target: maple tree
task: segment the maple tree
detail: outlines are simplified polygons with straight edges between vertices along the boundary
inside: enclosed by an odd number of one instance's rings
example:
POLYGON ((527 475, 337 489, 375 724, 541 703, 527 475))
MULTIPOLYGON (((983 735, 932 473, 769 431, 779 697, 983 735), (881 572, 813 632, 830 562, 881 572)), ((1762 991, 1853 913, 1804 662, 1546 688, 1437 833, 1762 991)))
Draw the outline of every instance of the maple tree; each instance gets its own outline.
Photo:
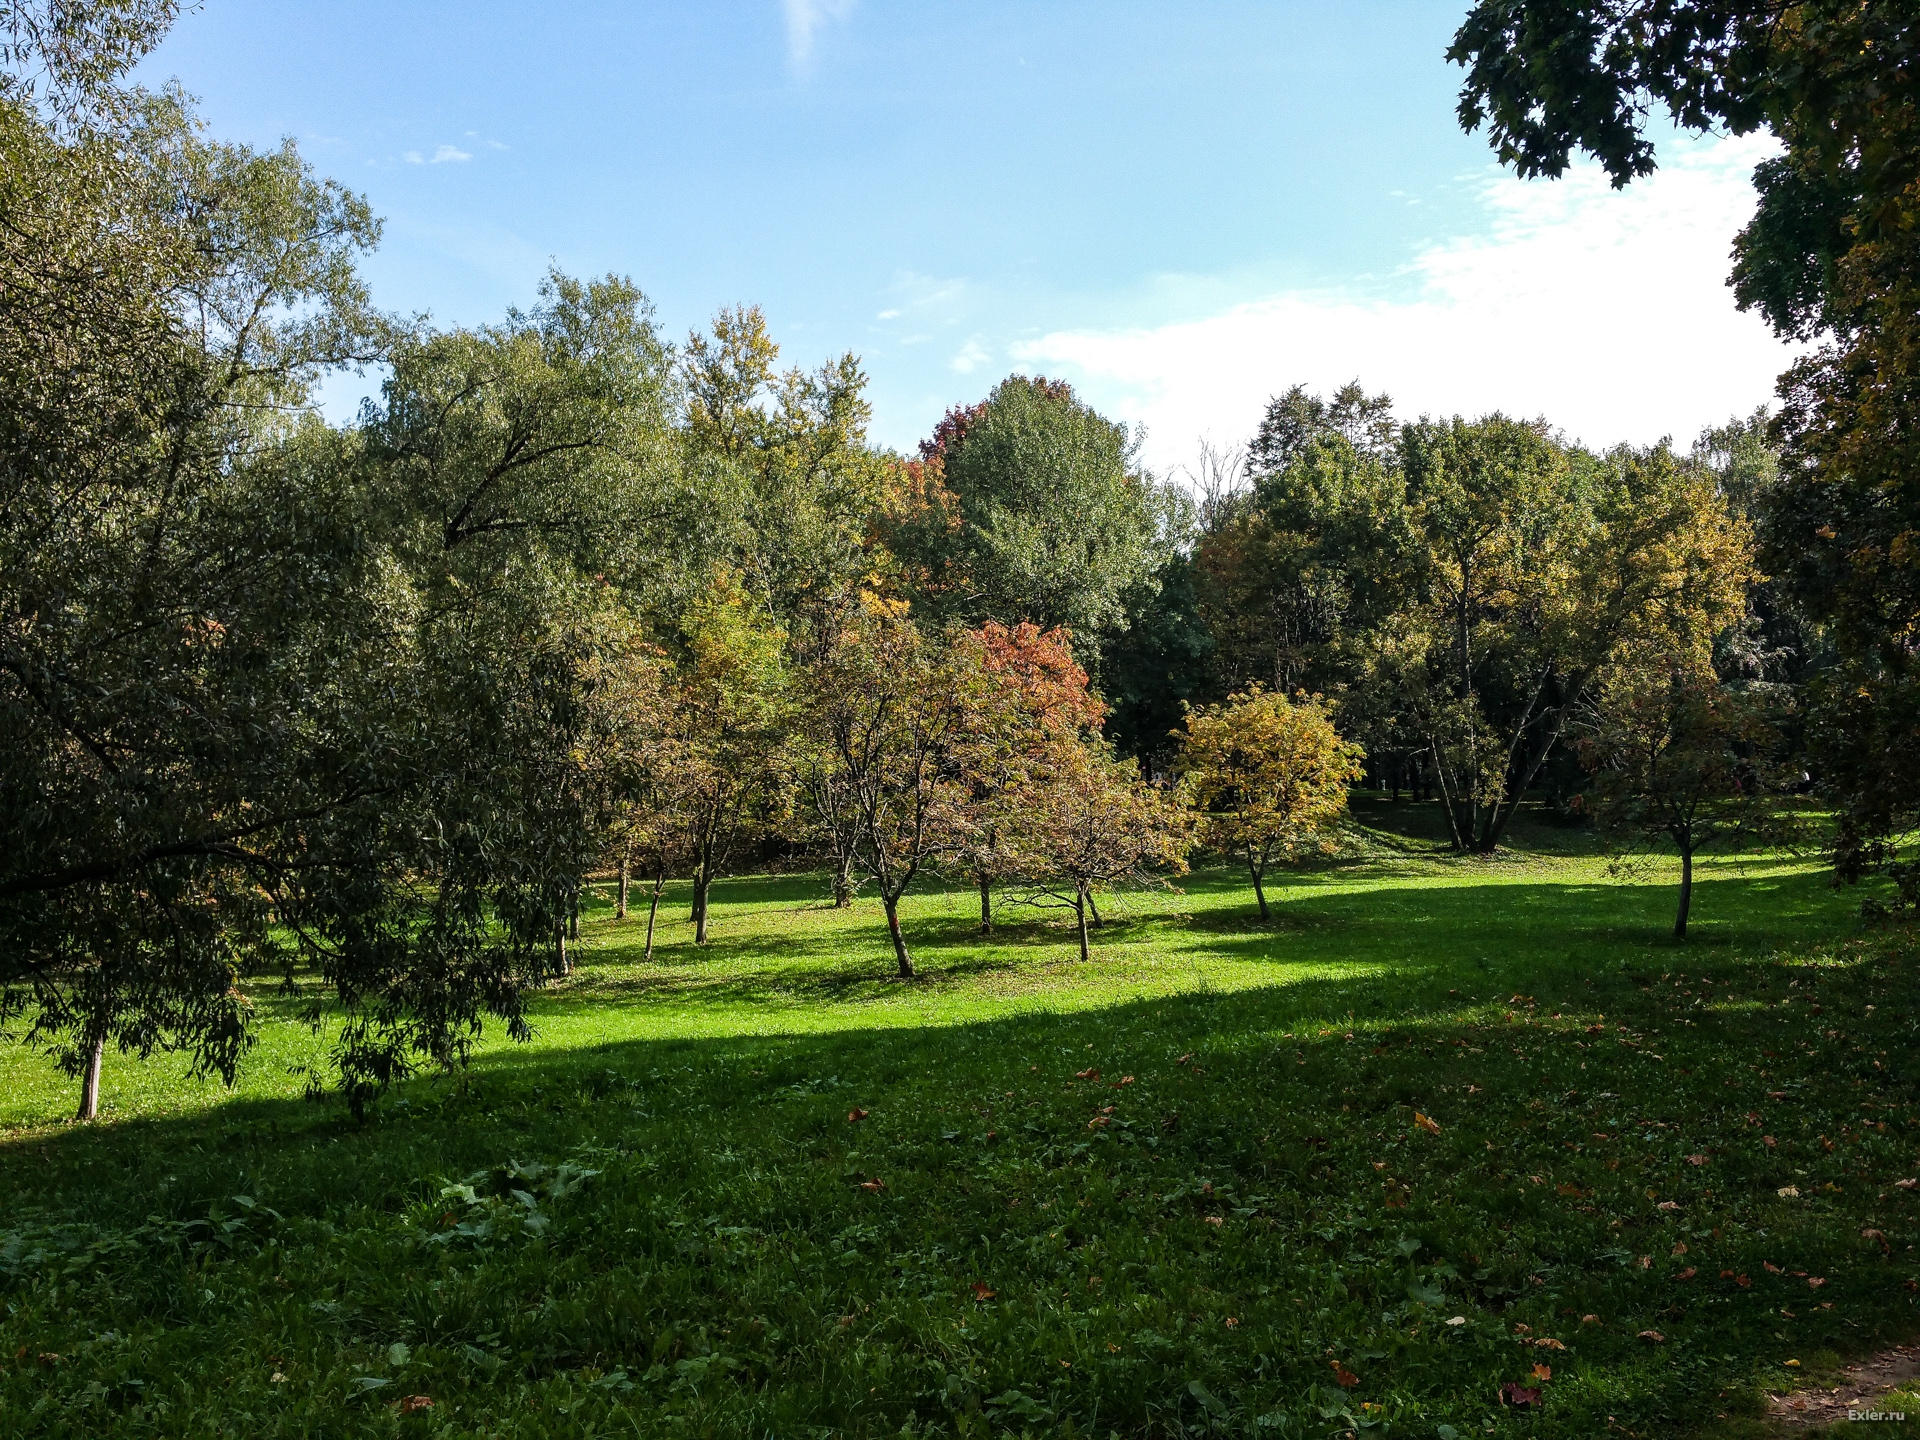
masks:
POLYGON ((1272 862, 1288 863, 1331 848, 1326 827, 1346 809, 1348 788, 1362 776, 1364 755, 1358 745, 1340 738, 1320 697, 1288 697, 1256 687, 1221 704, 1188 712, 1186 741, 1177 765, 1212 846, 1242 858, 1252 878, 1260 919, 1271 918, 1263 881, 1272 862))

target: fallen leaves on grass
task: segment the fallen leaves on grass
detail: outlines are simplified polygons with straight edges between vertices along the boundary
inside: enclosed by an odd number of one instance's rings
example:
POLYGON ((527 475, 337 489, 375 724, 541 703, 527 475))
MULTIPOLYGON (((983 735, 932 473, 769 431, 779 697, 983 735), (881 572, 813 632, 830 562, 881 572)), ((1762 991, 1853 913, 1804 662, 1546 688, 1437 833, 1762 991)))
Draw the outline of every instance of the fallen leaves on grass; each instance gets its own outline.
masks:
POLYGON ((406 1396, 396 1403, 396 1408, 401 1415, 416 1413, 433 1409, 435 1403, 429 1396, 422 1394, 406 1396))
POLYGON ((1098 1081, 1101 1077, 1099 1069, 1091 1067, 1075 1073, 1074 1079, 1098 1081))
POLYGON ((877 1193, 885 1188, 885 1182, 879 1179, 861 1182, 860 1188, 871 1193, 877 1193))
POLYGON ((1685 1281, 1694 1278, 1698 1272, 1696 1267, 1689 1266, 1677 1274, 1676 1279, 1680 1281, 1685 1281))
POLYGON ((1652 1344, 1665 1344, 1665 1336, 1656 1330, 1649 1329, 1638 1332, 1637 1338, 1652 1344))
POLYGON ((972 1282, 971 1288, 975 1299, 982 1302, 994 1298, 997 1292, 990 1288, 983 1282, 972 1282))
POLYGON ((863 1109, 856 1107, 848 1112, 847 1118, 850 1123, 857 1123, 867 1118, 869 1112, 863 1109))
POLYGON ((1541 1398, 1541 1390, 1536 1387, 1523 1386, 1517 1382, 1507 1382, 1500 1388, 1501 1403, 1526 1408, 1537 1406, 1541 1398))
POLYGON ((1334 1359, 1330 1364, 1338 1384, 1344 1388, 1351 1388, 1357 1386, 1360 1382, 1358 1375, 1346 1368, 1342 1362, 1334 1359))
POLYGON ((1551 1379, 1553 1373, 1551 1367, 1543 1363, 1536 1363, 1533 1367, 1531 1372, 1532 1378, 1543 1382, 1551 1379))
POLYGON ((1442 1128, 1437 1122, 1416 1110, 1414 1114, 1414 1123, 1416 1127, 1430 1134, 1439 1134, 1442 1128))

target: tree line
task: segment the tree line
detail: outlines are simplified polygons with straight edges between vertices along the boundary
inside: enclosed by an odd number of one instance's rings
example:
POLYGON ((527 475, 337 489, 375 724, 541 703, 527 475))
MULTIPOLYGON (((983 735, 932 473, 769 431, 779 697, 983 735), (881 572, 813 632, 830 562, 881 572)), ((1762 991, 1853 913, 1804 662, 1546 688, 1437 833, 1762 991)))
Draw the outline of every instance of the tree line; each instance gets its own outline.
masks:
POLYGON ((615 874, 623 917, 639 881, 651 931, 666 880, 690 880, 696 941, 708 939, 714 879, 772 859, 818 861, 836 903, 876 895, 899 974, 913 973, 899 903, 931 869, 977 886, 985 927, 1001 891, 1072 912, 1083 956, 1104 886, 1176 873, 1196 842, 1238 858, 1266 915, 1266 869, 1313 853, 1359 780, 1436 799, 1459 851, 1492 852, 1526 796, 1681 848, 1764 833, 1810 732, 1793 700, 1831 642, 1800 591, 1758 573, 1754 529, 1785 482, 1761 420, 1736 422, 1694 448, 1584 449, 1539 420, 1396 418, 1356 383, 1323 400, 1298 387, 1274 399, 1244 453, 1206 457, 1196 484, 1149 473, 1133 433, 1052 380, 1014 375, 945 418, 911 456, 876 447, 858 358, 785 369, 760 311, 738 306, 676 344, 629 280, 548 275, 533 306, 489 326, 444 329, 377 310, 356 269, 380 232, 363 199, 315 175, 291 143, 263 152, 208 139, 187 98, 126 80, 173 18, 161 0, 96 0, 0 10, 0 595, 0 1024, 53 1051, 93 1106, 103 1054, 176 1049, 230 1081, 252 1034, 247 983, 311 976, 312 1018, 337 1027, 328 1073, 355 1107, 416 1066, 459 1064, 489 1017, 524 1037, 530 991, 568 966, 587 877, 615 874), (381 391, 350 424, 328 424, 312 401, 324 374, 378 364, 381 391))

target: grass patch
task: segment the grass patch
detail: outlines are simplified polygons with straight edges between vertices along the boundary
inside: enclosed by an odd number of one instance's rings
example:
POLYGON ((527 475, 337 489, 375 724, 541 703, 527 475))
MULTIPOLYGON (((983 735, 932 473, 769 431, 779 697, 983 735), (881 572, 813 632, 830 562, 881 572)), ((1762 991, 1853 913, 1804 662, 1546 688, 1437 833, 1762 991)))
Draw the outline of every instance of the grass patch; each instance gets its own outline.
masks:
POLYGON ((654 963, 639 963, 639 926, 592 911, 580 974, 540 1000, 533 1046, 488 1046, 466 1077, 402 1086, 364 1127, 300 1100, 287 1066, 324 1042, 272 1012, 234 1095, 188 1080, 175 1065, 108 1060, 109 1125, 62 1127, 73 1087, 32 1055, 1 1051, 0 1431, 9 1435, 1448 1435, 1664 1435, 1754 1424, 1763 1388, 1920 1330, 1920 1193, 1895 1185, 1916 1174, 1915 962, 1903 938, 1858 934, 1852 897, 1791 863, 1701 866, 1692 942, 1669 941, 1671 885, 1611 882, 1578 833, 1534 827, 1494 864, 1439 856, 1430 812, 1364 805, 1356 857, 1275 886, 1276 920, 1254 923, 1250 888, 1228 870, 1198 874, 1178 893, 1116 896, 1087 966, 1058 918, 1014 910, 984 938, 970 890, 917 896, 909 926, 925 981, 895 982, 876 906, 828 909, 812 876, 739 880, 716 891, 713 945, 693 948, 677 895, 654 963))

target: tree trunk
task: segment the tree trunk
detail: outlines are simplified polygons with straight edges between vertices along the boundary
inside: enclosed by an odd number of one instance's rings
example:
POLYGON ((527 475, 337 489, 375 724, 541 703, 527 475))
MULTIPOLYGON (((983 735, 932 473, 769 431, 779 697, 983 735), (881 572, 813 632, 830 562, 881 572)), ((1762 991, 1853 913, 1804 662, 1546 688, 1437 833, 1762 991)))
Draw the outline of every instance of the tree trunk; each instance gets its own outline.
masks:
POLYGON ((896 957, 900 979, 911 979, 915 977, 915 971, 902 933, 897 910, 899 896, 883 892, 883 901, 890 934, 896 957))
POLYGON ((577 941, 580 937, 580 899, 577 891, 570 900, 567 923, 567 939, 577 941))
POLYGON ((991 882, 988 876, 983 873, 978 878, 978 886, 980 902, 980 929, 983 934, 991 933, 993 926, 993 920, 991 900, 991 882))
POLYGON ((708 904, 710 879, 703 867, 694 875, 694 897, 691 917, 695 926, 695 944, 706 944, 708 937, 708 904))
POLYGON ((106 1039, 104 1026, 98 1026, 89 1046, 87 1063, 83 1073, 81 1097, 75 1120, 82 1122, 92 1122, 98 1115, 99 1087, 106 1039))
POLYGON ((651 961, 652 955, 656 920, 662 891, 666 876, 664 865, 658 873, 652 893, 643 956, 643 961, 651 961))
POLYGON ((623 922, 629 918, 629 907, 630 863, 627 857, 623 856, 619 868, 617 919, 623 922))
POLYGON ((850 853, 837 859, 833 881, 833 900, 835 908, 846 908, 851 905, 854 893, 854 886, 852 876, 854 857, 850 853))
POLYGON ((1096 927, 1100 927, 1104 923, 1097 906, 1097 900, 1090 886, 1087 891, 1087 902, 1091 917, 1091 924, 1096 927))
POLYGON ((1249 869, 1256 895, 1259 919, 1265 921, 1270 919, 1270 909, 1264 893, 1262 872, 1249 859, 1249 869))
POLYGON ((1677 913, 1673 933, 1675 940, 1685 940, 1691 897, 1693 861, 1693 846, 1684 844, 1681 848, 1682 874, 1677 913))
POLYGON ((564 920, 557 923, 555 927, 556 955, 556 974, 563 977, 571 975, 572 966, 568 950, 566 925, 564 920))
POLYGON ((1083 883, 1076 889, 1074 906, 1076 914, 1079 957, 1084 962, 1090 960, 1090 952, 1087 917, 1087 905, 1091 894, 1083 883))

